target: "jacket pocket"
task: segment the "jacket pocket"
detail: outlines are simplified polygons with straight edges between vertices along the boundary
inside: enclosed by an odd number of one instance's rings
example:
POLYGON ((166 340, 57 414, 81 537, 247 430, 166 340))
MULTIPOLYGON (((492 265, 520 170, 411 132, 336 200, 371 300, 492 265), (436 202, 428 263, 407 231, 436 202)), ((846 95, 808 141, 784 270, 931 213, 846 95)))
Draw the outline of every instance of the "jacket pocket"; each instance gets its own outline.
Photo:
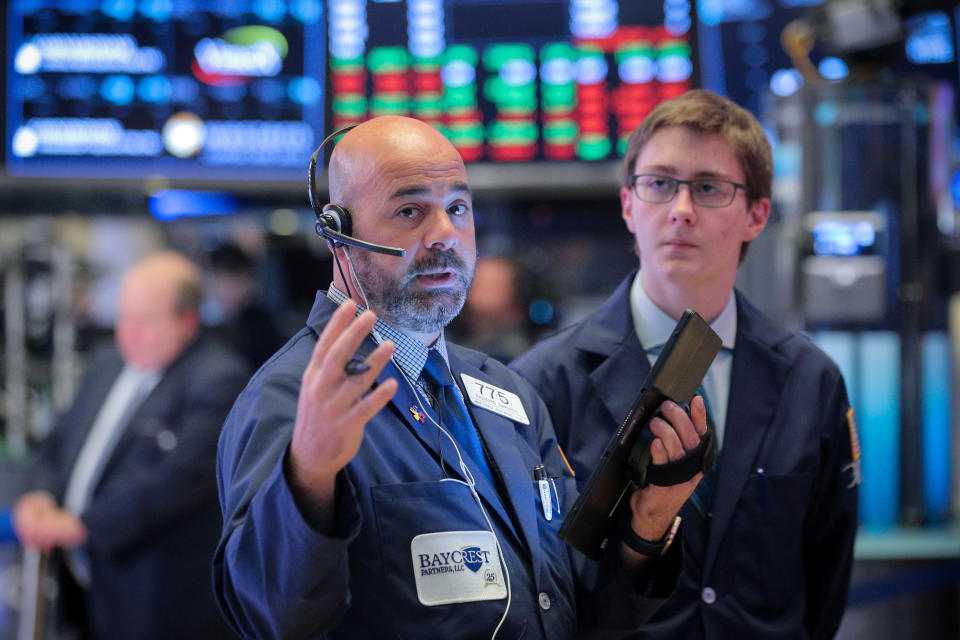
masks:
POLYGON ((734 543, 736 550, 735 588, 741 601, 750 608, 774 611, 781 610, 796 598, 802 598, 804 593, 805 571, 802 554, 802 528, 813 479, 813 474, 759 474, 754 472, 748 478, 737 510, 734 515, 734 543))
MULTIPOLYGON (((377 533, 383 565, 382 587, 378 589, 379 610, 393 618, 393 626, 399 638, 441 637, 454 639, 477 637, 479 629, 487 629, 491 635, 507 605, 507 599, 485 600, 427 606, 418 597, 417 580, 443 579, 443 573, 421 572, 422 559, 414 556, 413 538, 426 534, 462 531, 485 532, 490 530, 467 484, 454 480, 431 482, 406 483, 373 486, 372 491, 377 533)), ((471 571, 482 577, 484 571, 472 568, 461 554, 437 547, 437 551, 448 570, 471 571)), ((504 637, 522 637, 526 627, 508 620, 501 631, 504 637)), ((500 573, 499 556, 495 547, 488 560, 498 563, 496 570, 500 573)), ((508 541, 501 540, 501 546, 506 547, 508 541)))

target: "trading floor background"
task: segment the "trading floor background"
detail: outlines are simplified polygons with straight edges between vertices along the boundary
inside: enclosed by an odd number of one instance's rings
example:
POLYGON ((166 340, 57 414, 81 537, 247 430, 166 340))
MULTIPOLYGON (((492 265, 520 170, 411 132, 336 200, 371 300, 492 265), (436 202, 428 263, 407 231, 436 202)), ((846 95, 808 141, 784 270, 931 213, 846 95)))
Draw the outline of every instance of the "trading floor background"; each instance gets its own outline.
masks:
POLYGON ((228 342, 253 332, 271 345, 248 355, 253 365, 300 328, 314 298, 317 275, 331 272, 330 253, 316 236, 304 178, 311 151, 328 132, 385 112, 417 116, 443 130, 466 159, 475 208, 481 267, 463 315, 448 331, 458 340, 509 360, 538 339, 592 311, 637 263, 620 214, 618 166, 626 136, 658 102, 698 86, 729 96, 761 119, 774 148, 775 172, 772 217, 739 271, 738 286, 774 321, 805 331, 841 366, 858 420, 863 479, 855 571, 840 638, 960 637, 960 260, 960 155, 957 46, 960 12, 953 2, 873 0, 667 0, 652 2, 565 0, 346 0, 281 2, 133 1, 77 3, 35 0, 4 3, 2 96, 5 139, 0 179, 0 640, 15 637, 21 603, 21 554, 10 529, 9 512, 32 452, 73 398, 80 373, 97 344, 109 338, 121 274, 140 257, 165 246, 183 252, 204 268, 207 295, 200 308, 204 323, 228 342))

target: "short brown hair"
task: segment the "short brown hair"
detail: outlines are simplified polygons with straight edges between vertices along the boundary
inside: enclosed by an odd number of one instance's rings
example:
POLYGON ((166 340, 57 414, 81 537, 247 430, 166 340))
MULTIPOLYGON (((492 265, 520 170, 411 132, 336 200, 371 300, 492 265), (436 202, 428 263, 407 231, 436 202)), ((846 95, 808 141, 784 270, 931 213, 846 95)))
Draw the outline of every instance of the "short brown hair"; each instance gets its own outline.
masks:
POLYGON ((685 127, 703 134, 719 135, 730 145, 744 170, 748 202, 770 197, 772 178, 772 154, 769 142, 760 124, 752 114, 728 99, 705 90, 691 90, 673 99, 663 102, 651 112, 630 136, 622 168, 622 185, 628 188, 637 159, 648 141, 659 129, 671 126, 685 127))
MULTIPOLYGON (((645 146, 656 132, 664 127, 677 126, 684 127, 702 134, 718 135, 730 145, 743 170, 748 204, 771 197, 773 168, 772 153, 769 142, 760 124, 750 112, 726 98, 705 90, 691 90, 675 98, 666 101, 657 106, 631 134, 621 170, 622 186, 629 188, 637 159, 645 146)), ((740 252, 740 263, 745 258, 750 242, 743 242, 740 252)))

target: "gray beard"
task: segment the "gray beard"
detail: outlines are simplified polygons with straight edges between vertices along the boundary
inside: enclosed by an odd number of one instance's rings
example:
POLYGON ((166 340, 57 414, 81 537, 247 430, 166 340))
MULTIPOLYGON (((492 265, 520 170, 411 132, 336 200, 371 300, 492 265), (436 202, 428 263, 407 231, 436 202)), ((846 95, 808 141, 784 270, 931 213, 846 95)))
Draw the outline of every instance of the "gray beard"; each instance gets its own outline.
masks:
POLYGON ((368 306, 377 313, 380 319, 398 329, 421 333, 430 333, 444 329, 458 314, 464 305, 473 277, 473 269, 468 274, 465 262, 451 250, 430 252, 427 257, 412 265, 411 270, 401 278, 394 278, 378 270, 366 252, 360 250, 351 256, 356 277, 361 282, 368 306), (417 274, 439 268, 447 268, 455 274, 455 284, 440 290, 417 290, 415 280, 417 274))

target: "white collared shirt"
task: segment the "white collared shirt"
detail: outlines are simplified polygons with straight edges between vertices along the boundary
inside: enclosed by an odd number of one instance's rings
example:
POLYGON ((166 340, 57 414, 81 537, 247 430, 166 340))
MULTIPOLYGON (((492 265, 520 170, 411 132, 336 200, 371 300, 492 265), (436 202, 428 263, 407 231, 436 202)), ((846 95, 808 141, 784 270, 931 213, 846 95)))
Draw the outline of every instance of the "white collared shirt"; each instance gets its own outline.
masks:
POLYGON ((158 383, 162 374, 158 371, 143 371, 127 364, 113 383, 84 442, 73 467, 64 498, 64 508, 80 516, 88 504, 103 467, 113 450, 134 411, 158 383))
MULTIPOLYGON (((393 341, 395 345, 393 360, 410 381, 414 381, 433 407, 434 401, 427 384, 423 381, 422 372, 431 348, 436 349, 449 367, 449 359, 445 341, 444 333, 441 329, 439 337, 432 347, 428 347, 418 340, 378 318, 376 321, 374 329, 381 338, 393 341)), ((332 283, 327 290, 327 298, 339 306, 349 298, 332 283)), ((359 316, 367 308, 357 301, 355 316, 359 316)), ((380 343, 375 336, 371 336, 375 341, 380 343)), ((459 385, 455 385, 459 394, 459 385)))
MULTIPOLYGON (((717 436, 718 446, 722 445, 729 397, 732 364, 737 328, 737 315, 735 295, 732 290, 729 298, 720 315, 709 325, 722 339, 722 347, 706 375, 702 386, 708 398, 717 436)), ((635 329, 640 343, 648 350, 666 343, 677 322, 655 304, 644 289, 638 272, 632 284, 630 294, 630 306, 635 329)), ((655 362, 657 355, 648 352, 648 357, 651 363, 655 362)))

